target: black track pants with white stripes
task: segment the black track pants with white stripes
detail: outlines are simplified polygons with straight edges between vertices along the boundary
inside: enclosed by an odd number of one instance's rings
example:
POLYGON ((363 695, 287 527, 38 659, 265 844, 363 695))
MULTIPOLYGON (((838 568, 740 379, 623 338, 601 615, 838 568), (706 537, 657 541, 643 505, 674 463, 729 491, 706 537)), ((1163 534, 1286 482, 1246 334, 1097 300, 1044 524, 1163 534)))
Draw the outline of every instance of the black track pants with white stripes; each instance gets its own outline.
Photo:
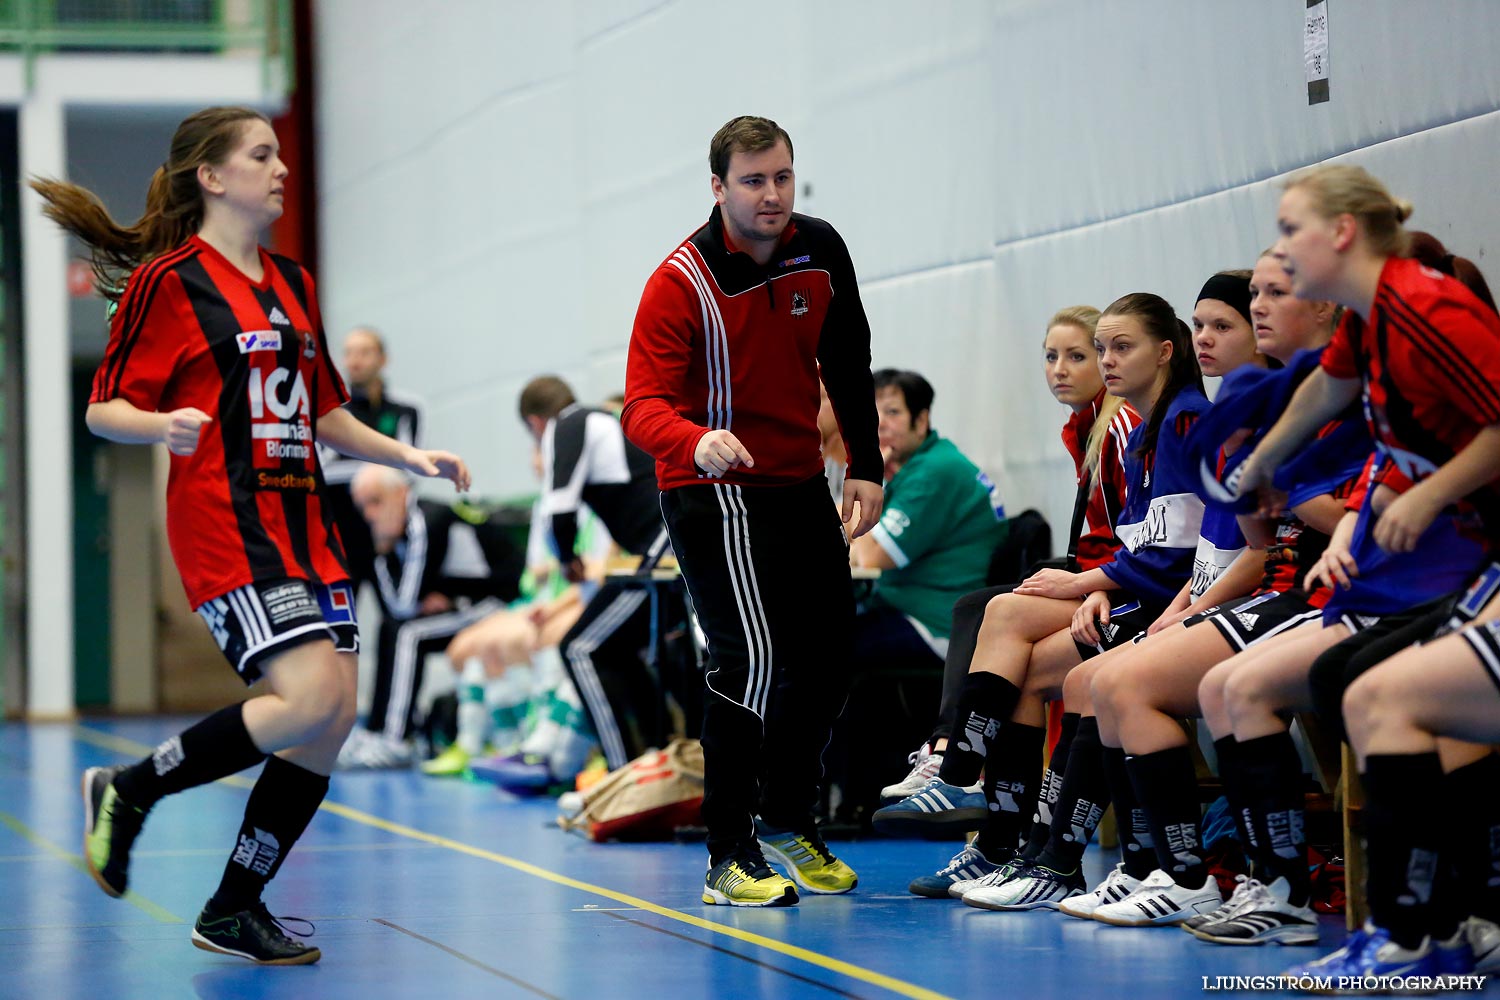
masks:
POLYGON ((850 674, 849 655, 854 611, 846 542, 823 475, 785 487, 745 487, 723 484, 684 487, 662 493, 663 512, 694 609, 707 638, 709 654, 702 731, 706 771, 703 812, 712 862, 755 841, 753 817, 758 812, 775 828, 805 828, 812 822, 823 774, 822 758, 834 722, 846 701, 850 674))
POLYGON ((406 740, 413 731, 416 701, 422 687, 426 656, 444 650, 459 631, 506 606, 497 598, 487 598, 466 608, 409 619, 404 621, 383 617, 380 625, 373 693, 367 728, 394 741, 406 740))
MULTIPOLYGON (((611 771, 623 766, 652 746, 665 746, 664 718, 659 718, 662 692, 641 656, 650 642, 651 597, 648 591, 630 581, 610 580, 599 590, 559 646, 563 662, 594 727, 611 771)), ((682 612, 668 607, 663 617, 675 624, 681 621, 682 612)))

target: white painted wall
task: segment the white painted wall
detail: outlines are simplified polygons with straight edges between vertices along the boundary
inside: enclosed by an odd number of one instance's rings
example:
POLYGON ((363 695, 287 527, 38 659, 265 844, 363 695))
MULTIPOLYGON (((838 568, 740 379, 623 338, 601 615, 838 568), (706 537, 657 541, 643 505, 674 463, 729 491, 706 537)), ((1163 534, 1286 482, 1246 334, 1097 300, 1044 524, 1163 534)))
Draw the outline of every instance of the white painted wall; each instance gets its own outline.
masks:
POLYGON ((320 0, 316 9, 323 305, 332 334, 368 321, 390 338, 393 382, 429 400, 429 442, 465 452, 485 493, 528 490, 526 443, 513 412, 517 390, 534 373, 558 371, 589 397, 620 388, 631 321, 646 275, 710 210, 706 148, 713 130, 736 113, 767 114, 792 132, 803 194, 797 208, 833 221, 851 248, 874 330, 875 364, 919 368, 938 388, 934 423, 1004 483, 1012 508, 1041 505, 1055 525, 1065 524, 1073 492, 1056 432, 1065 416, 1044 391, 1037 362, 1043 324, 1056 307, 1148 289, 1166 295, 1186 318, 1202 279, 1222 267, 1247 266, 1271 239, 1279 175, 1341 154, 1369 166, 1418 206, 1414 220, 1484 266, 1500 222, 1491 182, 1500 145, 1500 65, 1491 56, 1500 31, 1500 4, 1452 0, 1331 0, 1331 103, 1308 107, 1302 63, 1304 1, 960 0, 915 4, 884 0, 833 0, 763 9, 712 0, 455 0, 426 6, 395 0, 320 0))

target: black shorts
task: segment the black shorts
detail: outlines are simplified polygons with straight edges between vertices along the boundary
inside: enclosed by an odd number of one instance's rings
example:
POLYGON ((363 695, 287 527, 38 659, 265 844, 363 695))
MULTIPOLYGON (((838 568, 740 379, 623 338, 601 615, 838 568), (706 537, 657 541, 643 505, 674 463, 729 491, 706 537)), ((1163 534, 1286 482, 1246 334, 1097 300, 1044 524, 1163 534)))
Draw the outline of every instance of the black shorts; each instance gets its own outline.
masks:
POLYGON ((1140 641, 1145 635, 1148 628, 1162 614, 1164 607, 1144 602, 1131 598, 1111 607, 1109 625, 1097 625, 1102 641, 1095 646, 1075 641, 1079 654, 1086 660, 1114 648, 1140 641))
POLYGON ((1487 622, 1469 625, 1459 633, 1469 644, 1478 656, 1496 685, 1500 688, 1500 620, 1492 620, 1487 622))
POLYGON ((1294 589, 1283 592, 1271 592, 1243 597, 1189 617, 1182 622, 1186 628, 1204 622, 1211 622, 1237 652, 1308 623, 1321 621, 1322 611, 1308 603, 1304 592, 1294 589))
POLYGON ((1452 613, 1446 622, 1432 635, 1434 639, 1462 629, 1473 621, 1490 601, 1500 594, 1500 562, 1492 562, 1485 567, 1468 587, 1453 598, 1452 613))
POLYGON ((205 602, 196 611, 209 628, 225 658, 248 686, 261 678, 261 664, 293 647, 321 639, 331 639, 337 652, 358 652, 359 644, 354 591, 348 580, 325 585, 300 579, 286 578, 251 583, 205 602))

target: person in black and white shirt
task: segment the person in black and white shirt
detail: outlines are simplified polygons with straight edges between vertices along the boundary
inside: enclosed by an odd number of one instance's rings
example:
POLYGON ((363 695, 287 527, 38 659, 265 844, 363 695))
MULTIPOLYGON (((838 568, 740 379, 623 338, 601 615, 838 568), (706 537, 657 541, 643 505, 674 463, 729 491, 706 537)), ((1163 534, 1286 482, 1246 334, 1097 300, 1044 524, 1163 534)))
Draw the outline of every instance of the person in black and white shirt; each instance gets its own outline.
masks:
POLYGON ((415 498, 402 475, 379 466, 367 466, 357 472, 350 487, 354 503, 369 526, 375 553, 373 568, 386 614, 380 628, 373 698, 366 726, 355 728, 338 759, 341 768, 406 766, 414 754, 409 738, 426 655, 442 651, 457 632, 517 599, 526 556, 504 527, 488 517, 462 513, 453 506, 415 498))
MULTIPOLYGON (((535 378, 520 393, 519 414, 541 449, 543 473, 542 521, 570 581, 582 580, 582 562, 574 553, 579 509, 586 503, 624 551, 641 556, 644 570, 652 567, 670 550, 660 511, 653 459, 627 441, 617 419, 606 411, 580 406, 568 384, 552 375, 535 378)), ((663 746, 668 733, 660 732, 659 692, 640 655, 651 639, 649 593, 628 581, 606 580, 560 645, 563 661, 593 723, 610 768, 619 768, 650 746, 663 746)), ((676 603, 663 616, 674 621, 686 617, 679 597, 663 595, 676 603)))

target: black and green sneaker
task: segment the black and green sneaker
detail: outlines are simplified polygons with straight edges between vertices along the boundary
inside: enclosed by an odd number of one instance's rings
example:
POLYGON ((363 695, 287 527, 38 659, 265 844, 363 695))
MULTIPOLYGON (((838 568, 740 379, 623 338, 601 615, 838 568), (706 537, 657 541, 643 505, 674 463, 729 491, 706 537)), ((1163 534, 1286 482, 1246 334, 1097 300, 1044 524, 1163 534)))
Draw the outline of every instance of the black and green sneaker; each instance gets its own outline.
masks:
MULTIPOLYGON (((295 965, 316 963, 321 957, 320 949, 293 939, 280 919, 272 916, 263 903, 258 902, 247 909, 225 915, 214 912, 211 901, 199 915, 192 932, 192 943, 202 950, 244 958, 260 965, 295 965)), ((307 934, 293 933, 299 936, 310 936, 311 930, 307 934)))
POLYGON ((129 856, 131 848, 142 827, 147 812, 122 801, 113 786, 115 776, 125 770, 125 766, 88 768, 82 775, 82 787, 85 815, 84 857, 88 870, 98 884, 109 896, 118 898, 127 891, 129 856))

